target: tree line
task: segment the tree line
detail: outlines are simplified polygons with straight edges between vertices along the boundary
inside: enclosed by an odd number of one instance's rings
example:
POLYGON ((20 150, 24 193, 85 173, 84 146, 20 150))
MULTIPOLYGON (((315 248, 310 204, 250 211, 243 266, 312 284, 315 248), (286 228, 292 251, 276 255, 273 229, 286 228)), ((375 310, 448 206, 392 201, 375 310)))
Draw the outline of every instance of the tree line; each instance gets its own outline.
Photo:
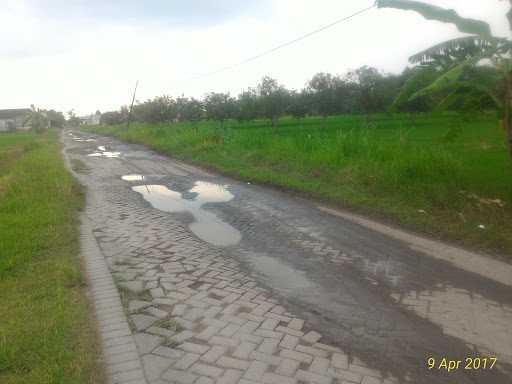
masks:
POLYGON ((57 111, 52 109, 49 110, 37 108, 33 105, 31 105, 30 112, 26 119, 26 123, 29 123, 32 129, 38 132, 41 132, 49 128, 63 128, 66 122, 66 120, 62 112, 57 111))
MULTIPOLYGON (((391 111, 396 112, 425 112, 435 110, 443 95, 427 95, 411 98, 410 95, 419 90, 435 77, 444 68, 424 67, 407 68, 400 74, 386 74, 373 67, 364 66, 340 76, 327 73, 318 73, 300 90, 289 90, 273 78, 263 77, 257 86, 246 89, 235 98, 228 93, 208 93, 201 99, 182 97, 159 96, 134 105, 130 115, 129 107, 124 106, 118 111, 107 112, 102 115, 101 123, 107 125, 123 124, 128 120, 146 123, 168 123, 206 119, 218 121, 222 126, 227 119, 235 119, 241 122, 257 119, 268 119, 274 127, 283 115, 292 116, 299 119, 308 116, 329 116, 347 114, 373 114, 391 111)), ((443 106, 448 109, 463 110, 479 110, 492 108, 493 100, 484 93, 476 91, 460 92, 460 96, 443 106)))

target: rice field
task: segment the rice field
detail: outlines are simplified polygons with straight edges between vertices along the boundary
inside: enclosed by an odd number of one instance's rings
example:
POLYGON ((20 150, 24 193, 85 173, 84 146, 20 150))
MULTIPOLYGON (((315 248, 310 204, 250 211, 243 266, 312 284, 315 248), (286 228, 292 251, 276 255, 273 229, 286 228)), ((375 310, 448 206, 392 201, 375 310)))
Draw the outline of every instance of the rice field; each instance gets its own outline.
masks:
POLYGON ((313 117, 304 119, 282 118, 277 128, 272 128, 267 120, 244 123, 229 121, 222 126, 213 120, 190 123, 152 125, 132 123, 128 131, 125 126, 97 127, 96 132, 117 137, 128 142, 142 143, 162 153, 245 180, 268 184, 294 191, 430 235, 491 253, 499 257, 510 257, 512 251, 512 161, 508 156, 505 144, 505 135, 494 114, 461 115, 452 113, 418 115, 392 114, 374 116, 343 116, 324 118, 313 117))

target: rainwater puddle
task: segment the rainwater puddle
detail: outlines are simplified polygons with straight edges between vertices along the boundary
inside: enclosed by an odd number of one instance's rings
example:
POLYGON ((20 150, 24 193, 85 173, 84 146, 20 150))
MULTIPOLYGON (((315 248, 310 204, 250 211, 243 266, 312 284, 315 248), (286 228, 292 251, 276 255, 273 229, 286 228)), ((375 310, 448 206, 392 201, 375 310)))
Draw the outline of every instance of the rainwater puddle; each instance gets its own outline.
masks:
POLYGON ((241 236, 240 232, 228 224, 217 218, 215 214, 202 209, 202 205, 208 203, 215 203, 228 202, 234 197, 224 186, 206 182, 198 181, 188 192, 196 195, 191 199, 184 198, 181 193, 169 189, 165 186, 161 185, 145 185, 132 187, 133 190, 139 193, 155 208, 167 212, 190 212, 193 216, 195 221, 189 225, 190 230, 200 238, 209 243, 218 246, 228 246, 237 244, 241 240, 241 236))
POLYGON ((251 264, 252 268, 264 276, 263 279, 275 286, 277 284, 283 290, 291 292, 295 290, 301 290, 307 288, 311 288, 315 286, 306 276, 304 272, 293 268, 281 262, 275 258, 267 256, 263 254, 250 254, 249 263, 251 264))
POLYGON ((97 139, 88 138, 90 139, 78 138, 76 137, 72 139, 76 142, 95 142, 96 140, 97 139))
POLYGON ((95 152, 88 155, 90 157, 98 157, 115 158, 119 158, 121 152, 95 152))
POLYGON ((512 307, 487 299, 480 295, 465 290, 452 287, 446 287, 438 290, 417 292, 411 292, 402 296, 400 302, 424 318, 440 326, 446 334, 459 338, 478 348, 481 353, 486 353, 508 363, 512 363, 512 330, 510 326, 512 322, 512 307))
POLYGON ((122 175, 122 180, 127 181, 144 181, 144 176, 142 175, 124 175, 123 177, 122 175))
POLYGON ((110 151, 110 147, 104 146, 97 146, 97 151, 92 153, 87 156, 92 157, 98 157, 115 158, 119 158, 121 154, 121 152, 116 152, 110 151))

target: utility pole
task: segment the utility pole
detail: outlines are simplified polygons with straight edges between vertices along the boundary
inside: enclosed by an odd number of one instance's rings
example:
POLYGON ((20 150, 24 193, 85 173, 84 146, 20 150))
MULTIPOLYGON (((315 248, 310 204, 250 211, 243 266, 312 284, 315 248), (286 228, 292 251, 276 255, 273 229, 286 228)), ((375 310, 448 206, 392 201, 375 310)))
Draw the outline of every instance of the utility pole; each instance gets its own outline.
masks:
POLYGON ((138 85, 138 79, 136 82, 134 91, 131 104, 130 107, 128 116, 126 130, 128 130, 130 125, 132 112, 134 101, 135 101, 136 93, 138 85))
POLYGON ((507 14, 507 18, 509 22, 510 28, 512 31, 512 0, 510 0, 510 2, 511 8, 507 14))

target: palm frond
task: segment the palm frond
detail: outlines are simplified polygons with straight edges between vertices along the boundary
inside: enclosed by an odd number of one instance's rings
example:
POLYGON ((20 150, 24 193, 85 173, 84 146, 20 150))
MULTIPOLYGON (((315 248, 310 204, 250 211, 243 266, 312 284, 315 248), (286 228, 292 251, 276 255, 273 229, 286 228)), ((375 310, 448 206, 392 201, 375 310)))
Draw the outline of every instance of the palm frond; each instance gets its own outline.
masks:
POLYGON ((446 9, 417 1, 409 0, 377 0, 377 6, 380 8, 391 8, 414 11, 420 14, 426 19, 455 24, 460 31, 465 33, 487 37, 491 37, 491 32, 489 24, 480 20, 465 18, 459 16, 457 12, 452 9, 446 9))
POLYGON ((475 89, 486 94, 495 102, 498 107, 502 107, 499 85, 502 79, 494 68, 490 67, 475 67, 475 65, 482 57, 477 55, 466 60, 447 71, 443 72, 434 82, 411 95, 409 100, 413 100, 417 98, 463 88, 475 89))
POLYGON ((452 88, 458 85, 461 80, 463 72, 467 69, 474 65, 481 60, 482 56, 480 55, 476 55, 467 59, 456 65, 450 69, 444 72, 434 81, 426 87, 418 91, 411 96, 411 99, 436 93, 452 88))
POLYGON ((499 108, 503 107, 503 98, 505 91, 503 87, 503 78, 495 68, 487 66, 483 66, 479 67, 472 67, 464 74, 460 82, 461 86, 478 90, 488 95, 495 103, 499 108))
POLYGON ((412 64, 420 63, 424 65, 437 64, 444 65, 465 60, 477 54, 481 54, 482 52, 489 53, 495 52, 501 44, 499 39, 489 39, 478 36, 469 36, 452 39, 433 46, 410 57, 409 60, 412 64))

